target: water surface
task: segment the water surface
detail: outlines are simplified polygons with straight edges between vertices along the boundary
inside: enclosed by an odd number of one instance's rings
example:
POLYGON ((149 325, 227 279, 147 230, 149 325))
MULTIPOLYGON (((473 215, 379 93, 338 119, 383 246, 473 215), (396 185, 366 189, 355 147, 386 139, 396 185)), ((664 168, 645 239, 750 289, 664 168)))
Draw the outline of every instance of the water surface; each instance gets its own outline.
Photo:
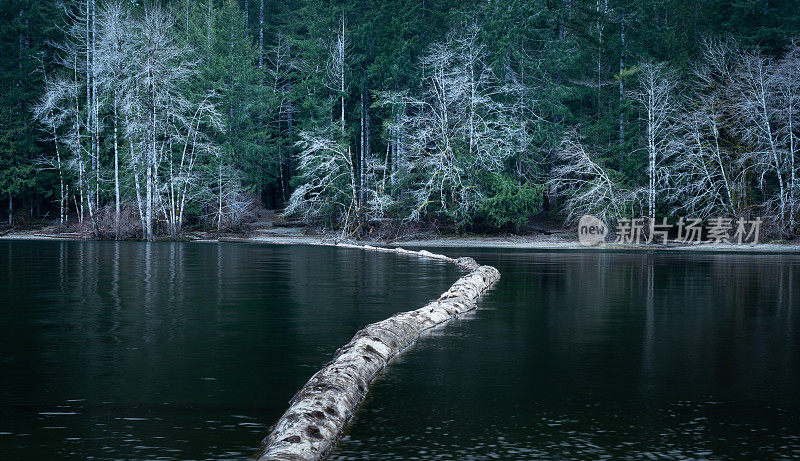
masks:
POLYGON ((480 263, 496 265, 503 278, 483 300, 473 319, 455 321, 410 349, 377 382, 331 460, 624 459, 767 459, 800 458, 800 255, 553 252, 442 249, 449 255, 472 254, 480 263))
POLYGON ((397 312, 418 308, 447 289, 460 274, 453 265, 423 258, 323 247, 220 244, 0 241, 0 459, 239 459, 253 456, 268 428, 285 410, 291 397, 359 328, 397 312))

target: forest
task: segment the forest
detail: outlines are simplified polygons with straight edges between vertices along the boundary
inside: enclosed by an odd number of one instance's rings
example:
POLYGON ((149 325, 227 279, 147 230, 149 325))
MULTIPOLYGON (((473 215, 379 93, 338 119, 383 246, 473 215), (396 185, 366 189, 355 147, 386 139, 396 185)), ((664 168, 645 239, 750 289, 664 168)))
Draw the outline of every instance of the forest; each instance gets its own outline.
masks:
POLYGON ((8 225, 46 219, 105 238, 175 238, 188 229, 233 230, 262 208, 281 209, 285 216, 357 237, 383 227, 421 226, 447 232, 516 232, 535 221, 569 226, 587 212, 612 222, 625 217, 662 218, 763 217, 770 236, 790 239, 800 232, 800 9, 792 0, 459 0, 281 0, 2 0, 0 10, 0 188, 8 225))

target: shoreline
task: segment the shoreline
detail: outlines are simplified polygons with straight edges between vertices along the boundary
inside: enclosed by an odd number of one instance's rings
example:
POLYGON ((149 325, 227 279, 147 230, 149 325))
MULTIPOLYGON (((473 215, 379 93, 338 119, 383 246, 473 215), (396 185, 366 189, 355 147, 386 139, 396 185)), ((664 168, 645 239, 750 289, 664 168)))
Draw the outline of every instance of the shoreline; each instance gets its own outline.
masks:
MULTIPOLYGON (((209 243, 218 242, 241 243, 256 243, 282 245, 307 245, 342 246, 342 244, 392 247, 435 248, 507 249, 545 251, 603 251, 676 252, 720 253, 755 253, 800 254, 800 243, 761 243, 754 245, 716 244, 703 243, 695 245, 638 245, 607 243, 595 246, 585 246, 574 240, 543 235, 497 237, 493 236, 478 236, 423 238, 412 237, 390 241, 374 240, 343 240, 331 235, 293 235, 259 234, 243 236, 230 235, 217 238, 191 237, 181 241, 188 243, 209 243)), ((93 239, 77 237, 73 234, 64 235, 54 234, 43 234, 36 231, 11 233, 0 236, 1 240, 97 241, 93 239)))
POLYGON ((223 242, 258 243, 289 245, 293 244, 339 246, 345 243, 355 245, 369 245, 389 247, 402 247, 422 249, 431 248, 503 249, 545 251, 558 251, 617 252, 622 251, 645 252, 687 252, 710 253, 761 253, 800 254, 800 244, 790 243, 763 243, 755 245, 716 244, 680 245, 632 245, 608 243, 595 246, 585 246, 577 242, 558 237, 538 236, 490 237, 470 237, 411 238, 388 242, 377 240, 339 240, 330 236, 251 236, 249 237, 223 237, 218 241, 223 242))

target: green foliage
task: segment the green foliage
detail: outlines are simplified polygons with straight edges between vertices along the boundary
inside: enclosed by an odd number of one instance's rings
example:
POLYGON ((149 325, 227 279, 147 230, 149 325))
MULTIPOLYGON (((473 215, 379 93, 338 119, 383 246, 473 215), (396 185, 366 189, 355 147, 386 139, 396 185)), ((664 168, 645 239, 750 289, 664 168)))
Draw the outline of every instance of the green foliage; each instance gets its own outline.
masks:
POLYGON ((488 186, 489 194, 476 206, 475 219, 475 224, 484 224, 492 228, 502 228, 510 223, 518 227, 525 224, 531 216, 537 214, 542 211, 544 187, 539 184, 533 184, 527 183, 521 184, 514 178, 503 175, 492 175, 487 179, 491 182, 488 186))
MULTIPOLYGON (((635 83, 636 64, 649 59, 663 61, 687 73, 696 59, 704 37, 732 37, 743 45, 779 55, 792 37, 800 35, 800 12, 796 1, 714 0, 699 2, 692 0, 510 0, 498 2, 439 0, 408 2, 403 0, 331 1, 313 0, 264 1, 264 24, 258 21, 262 0, 155 0, 171 9, 176 19, 175 32, 192 50, 200 71, 186 89, 196 101, 211 92, 224 117, 225 129, 213 141, 222 148, 217 162, 240 171, 244 185, 274 207, 284 206, 292 190, 307 183, 309 178, 297 177, 300 132, 313 132, 338 120, 343 95, 346 131, 341 141, 350 147, 357 162, 363 154, 384 168, 391 168, 397 111, 387 106, 372 106, 381 92, 418 92, 427 76, 420 59, 436 41, 474 21, 482 25, 480 41, 486 48, 488 65, 500 82, 523 85, 524 116, 531 143, 508 160, 499 174, 479 178, 487 193, 468 220, 494 227, 523 223, 527 216, 543 209, 543 186, 553 165, 552 154, 565 130, 577 128, 604 167, 613 171, 625 187, 640 183, 646 174, 646 159, 635 153, 642 135, 637 111, 624 95, 635 83), (329 83, 329 46, 342 16, 346 22, 349 43, 345 95, 329 83), (361 97, 366 99, 368 121, 362 120, 361 97), (363 123, 368 123, 364 152, 361 148, 363 123)), ((0 11, 0 158, 0 195, 56 199, 57 175, 40 173, 39 157, 53 157, 54 146, 32 118, 30 108, 43 92, 42 70, 53 70, 56 52, 50 44, 63 41, 59 0, 8 0, 0 11)), ((380 191, 392 191, 387 213, 410 204, 410 178, 397 175, 391 183, 381 169, 370 181, 387 181, 380 191)), ((105 174, 111 170, 110 140, 102 139, 101 164, 105 174)), ((102 198, 113 196, 106 181, 102 198)), ((147 8, 148 2, 135 1, 136 9, 147 8)), ((452 216, 436 216, 448 220, 463 220, 452 216)))
POLYGON ((46 42, 56 36, 57 30, 52 20, 58 16, 55 3, 29 0, 12 0, 4 3, 0 11, 0 59, 0 193, 8 204, 8 196, 32 196, 45 194, 51 185, 36 182, 34 167, 42 148, 39 138, 41 134, 30 110, 32 102, 38 98, 42 91, 41 62, 47 62, 49 52, 46 42))

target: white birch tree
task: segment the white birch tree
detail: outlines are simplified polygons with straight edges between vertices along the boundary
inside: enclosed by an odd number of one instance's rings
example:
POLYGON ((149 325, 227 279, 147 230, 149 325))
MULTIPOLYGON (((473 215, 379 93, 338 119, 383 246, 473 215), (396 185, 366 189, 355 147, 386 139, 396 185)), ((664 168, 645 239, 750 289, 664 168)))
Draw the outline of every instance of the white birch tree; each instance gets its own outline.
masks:
POLYGON ((566 223, 575 223, 583 214, 592 214, 609 223, 625 216, 631 216, 639 207, 639 194, 629 190, 621 185, 613 170, 602 165, 598 159, 585 148, 577 132, 571 131, 564 136, 556 153, 556 165, 551 172, 550 187, 555 195, 563 198, 563 208, 566 223))
POLYGON ((129 12, 122 2, 114 1, 107 4, 103 9, 100 16, 100 31, 99 35, 96 61, 99 68, 97 72, 100 90, 105 94, 109 94, 112 101, 113 147, 114 192, 115 212, 115 238, 120 239, 121 191, 120 187, 120 107, 132 82, 130 78, 131 72, 130 66, 135 58, 131 47, 133 40, 131 34, 133 27, 129 12))
POLYGON ((741 55, 732 83, 731 96, 733 123, 732 128, 745 144, 747 157, 759 173, 762 190, 767 176, 778 183, 778 198, 768 198, 763 205, 767 208, 777 208, 777 223, 781 228, 785 227, 787 220, 788 181, 789 176, 787 160, 779 141, 778 113, 782 109, 778 103, 777 90, 777 80, 773 63, 757 52, 748 52, 741 55), (772 206, 777 201, 777 207, 772 206))
POLYGON ((331 216, 338 217, 344 234, 352 230, 351 227, 357 218, 358 206, 356 170, 351 148, 346 142, 340 141, 336 132, 339 127, 331 127, 326 131, 319 131, 314 133, 302 132, 298 145, 302 150, 298 156, 298 170, 305 179, 305 183, 292 192, 286 214, 302 214, 307 217, 318 217, 331 216))
POLYGON ((786 201, 789 215, 788 232, 796 232, 798 208, 797 159, 799 145, 798 130, 800 130, 800 87, 800 42, 793 40, 789 49, 783 58, 779 61, 773 77, 775 81, 777 94, 778 143, 785 157, 783 163, 787 172, 787 194, 786 201))
POLYGON ((400 129, 407 134, 408 161, 413 171, 410 185, 413 205, 409 217, 416 220, 426 212, 451 216, 458 223, 466 222, 477 204, 486 198, 486 191, 481 182, 480 174, 499 174, 508 158, 526 148, 529 140, 524 121, 519 118, 519 86, 499 83, 486 61, 487 57, 485 47, 479 42, 480 27, 474 23, 456 34, 452 34, 444 41, 433 45, 421 61, 425 71, 420 97, 393 98, 395 105, 399 104, 405 112, 400 129))
POLYGON ((646 149, 648 158, 647 215, 651 220, 655 219, 656 208, 659 195, 664 187, 664 163, 670 154, 670 149, 675 143, 675 136, 674 123, 679 107, 676 100, 675 91, 678 76, 663 63, 646 63, 639 67, 639 87, 632 94, 633 99, 638 103, 644 121, 646 149))
POLYGON ((692 86, 697 89, 683 106, 682 113, 676 127, 678 138, 674 146, 674 161, 668 165, 669 189, 669 199, 673 202, 672 213, 684 212, 704 219, 713 215, 725 215, 734 216, 740 213, 744 194, 741 185, 746 166, 735 152, 730 150, 725 135, 731 110, 729 93, 736 61, 736 51, 729 43, 718 41, 706 41, 701 61, 692 72, 692 86))

